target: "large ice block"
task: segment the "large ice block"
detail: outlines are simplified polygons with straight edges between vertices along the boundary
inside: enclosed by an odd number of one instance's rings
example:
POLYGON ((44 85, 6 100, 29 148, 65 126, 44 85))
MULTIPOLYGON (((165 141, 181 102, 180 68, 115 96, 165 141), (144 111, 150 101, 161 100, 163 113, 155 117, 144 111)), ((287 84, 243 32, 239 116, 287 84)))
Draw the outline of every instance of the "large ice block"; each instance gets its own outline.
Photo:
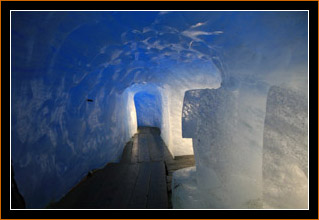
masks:
POLYGON ((263 110, 265 106, 265 94, 252 88, 241 87, 241 90, 232 90, 222 87, 218 89, 214 89, 192 90, 185 93, 183 112, 183 137, 193 137, 193 145, 196 164, 196 175, 198 191, 200 193, 206 207, 213 208, 261 208, 261 178, 262 146, 263 110))

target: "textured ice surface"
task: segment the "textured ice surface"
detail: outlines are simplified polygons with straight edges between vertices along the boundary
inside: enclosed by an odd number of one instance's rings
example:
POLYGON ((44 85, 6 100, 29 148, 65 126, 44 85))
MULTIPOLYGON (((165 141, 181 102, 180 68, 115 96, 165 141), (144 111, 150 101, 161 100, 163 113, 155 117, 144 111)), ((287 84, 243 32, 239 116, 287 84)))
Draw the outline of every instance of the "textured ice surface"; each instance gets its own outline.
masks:
MULTIPOLYGON (((217 191, 214 193, 209 193, 208 191, 204 192, 205 191, 199 191, 201 182, 198 182, 196 171, 196 167, 191 167, 178 170, 173 173, 172 186, 172 203, 174 209, 212 209, 233 208, 231 207, 223 207, 218 204, 212 204, 212 200, 218 201, 220 197, 217 191)), ((245 204, 244 208, 249 209, 255 209, 261 207, 261 200, 252 200, 245 204)))
POLYGON ((172 186, 173 192, 172 196, 172 200, 173 208, 176 209, 194 209, 205 208, 204 200, 202 200, 198 192, 197 182, 196 177, 196 167, 189 167, 182 169, 178 170, 173 173, 172 186))
POLYGON ((284 87, 272 86, 269 91, 267 101, 267 108, 265 120, 264 134, 263 153, 263 197, 266 207, 273 208, 283 208, 287 209, 304 208, 308 208, 308 114, 307 97, 299 91, 284 87))
POLYGON ((161 115, 162 109, 162 102, 159 96, 146 92, 140 92, 136 94, 135 93, 134 100, 137 117, 137 122, 138 126, 148 126, 161 127, 162 113, 161 115))
POLYGON ((243 86, 238 90, 225 89, 222 85, 219 89, 193 90, 185 92, 183 111, 183 136, 193 138, 193 144, 196 163, 196 171, 189 172, 183 171, 183 176, 177 174, 173 176, 173 181, 177 183, 183 182, 183 187, 177 189, 172 187, 173 203, 180 208, 185 208, 194 204, 185 198, 189 197, 201 197, 201 208, 286 208, 290 209, 301 208, 307 208, 308 200, 308 133, 307 96, 304 91, 285 86, 272 86, 269 90, 268 95, 258 89, 243 86), (196 176, 197 184, 184 181, 186 175, 191 179, 196 176))
MULTIPOLYGON (((268 208, 270 204, 262 203, 262 186, 263 134, 266 111, 266 103, 268 91, 271 85, 283 85, 299 90, 303 95, 307 94, 307 65, 305 61, 307 57, 305 48, 307 44, 305 26, 301 27, 301 20, 290 17, 285 17, 281 14, 276 14, 271 12, 256 18, 251 12, 244 15, 253 19, 241 27, 242 21, 238 18, 233 24, 231 34, 227 35, 225 30, 223 37, 228 37, 229 42, 223 45, 223 71, 223 79, 221 88, 209 90, 190 90, 185 93, 183 108, 182 130, 184 138, 192 138, 196 163, 196 176, 198 192, 208 208, 256 208, 268 208), (288 34, 293 26, 300 30, 300 39, 288 34), (299 47, 301 50, 290 53, 295 47, 299 47), (237 37, 245 40, 238 44, 237 37), (302 63, 297 63, 292 60, 300 60, 302 63), (271 25, 272 29, 268 29, 271 25)), ((279 197, 280 191, 287 191, 281 184, 272 194, 279 197)), ((303 178, 296 177, 294 181, 306 183, 303 178)), ((187 197, 188 190, 181 192, 181 188, 178 195, 185 193, 183 198, 187 197)), ((183 204, 188 208, 188 204, 174 200, 178 204, 183 204)), ((180 177, 176 175, 174 181, 179 182, 180 177)), ((295 154, 300 155, 297 148, 295 154)), ((276 151, 271 153, 276 156, 276 151)))
MULTIPOLYGON (((284 82, 292 86, 303 88, 307 81, 307 12, 219 12, 213 11, 189 12, 69 12, 65 11, 31 12, 12 11, 11 40, 12 44, 11 101, 12 122, 11 126, 12 140, 12 160, 18 187, 25 199, 28 208, 42 208, 50 201, 59 199, 90 170, 102 166, 106 163, 118 160, 125 144, 136 131, 139 112, 144 112, 145 107, 135 108, 134 97, 137 93, 153 95, 158 101, 152 101, 162 106, 155 106, 150 112, 161 112, 162 118, 139 118, 144 123, 156 125, 160 123, 161 135, 173 155, 193 154, 192 133, 187 128, 182 139, 182 114, 184 94, 187 90, 202 89, 218 89, 222 81, 226 88, 237 89, 243 87, 247 89, 246 96, 253 94, 256 88, 267 91, 267 86, 284 82), (94 99, 88 103, 86 99, 94 99)), ((250 112, 243 108, 240 116, 249 116, 250 112)), ((198 134, 207 132, 198 128, 198 134)), ((247 134, 241 133, 243 138, 247 134)), ((196 139, 194 145, 198 144, 196 139)))
POLYGON ((196 173, 199 192, 209 208, 252 208, 251 204, 261 200, 261 192, 262 139, 263 123, 266 98, 264 94, 249 88, 252 93, 247 93, 245 86, 240 90, 232 91, 221 87, 217 89, 195 90, 187 91, 185 95, 183 111, 183 127, 187 136, 192 136, 193 140, 194 153, 196 162, 196 173))

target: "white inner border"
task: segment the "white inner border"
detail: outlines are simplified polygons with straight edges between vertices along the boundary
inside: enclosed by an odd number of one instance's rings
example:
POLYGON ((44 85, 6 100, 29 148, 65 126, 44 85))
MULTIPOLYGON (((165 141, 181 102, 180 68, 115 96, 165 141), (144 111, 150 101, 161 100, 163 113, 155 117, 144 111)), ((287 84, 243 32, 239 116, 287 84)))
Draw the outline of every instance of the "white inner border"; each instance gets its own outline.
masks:
POLYGON ((309 210, 309 184, 310 180, 309 171, 310 167, 309 166, 309 10, 10 10, 10 178, 9 176, 10 182, 10 210, 120 210, 175 210, 309 210), (11 71, 12 73, 11 64, 11 27, 11 12, 15 12, 15 11, 19 12, 24 11, 34 12, 51 11, 61 12, 66 11, 70 12, 79 11, 83 12, 110 11, 117 12, 122 11, 136 11, 140 12, 159 11, 168 11, 177 12, 184 11, 182 12, 203 11, 235 11, 244 12, 261 11, 265 12, 282 11, 286 12, 295 11, 304 11, 308 12, 308 209, 44 209, 46 208, 40 209, 12 209, 11 206, 11 164, 11 127, 11 71))

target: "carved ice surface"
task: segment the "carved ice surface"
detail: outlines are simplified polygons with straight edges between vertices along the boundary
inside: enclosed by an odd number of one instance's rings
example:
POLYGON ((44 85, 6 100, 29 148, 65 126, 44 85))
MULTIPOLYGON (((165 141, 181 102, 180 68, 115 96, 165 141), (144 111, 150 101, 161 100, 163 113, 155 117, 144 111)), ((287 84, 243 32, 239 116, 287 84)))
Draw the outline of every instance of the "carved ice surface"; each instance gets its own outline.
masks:
POLYGON ((189 167, 187 168, 181 169, 174 172, 173 175, 172 188, 174 193, 172 195, 172 200, 173 208, 176 209, 189 209, 208 208, 206 207, 204 201, 200 196, 198 192, 197 182, 196 177, 196 167, 189 167))
MULTIPOLYGON (((172 189, 173 201, 181 208, 181 204, 188 208, 187 197, 189 192, 193 197, 196 192, 201 199, 201 208, 226 208, 230 209, 239 208, 307 208, 308 163, 307 146, 307 108, 308 72, 306 62, 294 63, 291 57, 285 61, 280 59, 289 54, 286 49, 293 48, 296 42, 300 46, 308 41, 304 38, 299 40, 292 36, 288 36, 284 39, 277 38, 279 44, 277 48, 272 47, 271 53, 269 41, 257 42, 260 38, 253 39, 235 52, 229 49, 223 64, 227 64, 228 73, 224 75, 221 87, 217 89, 188 90, 185 94, 183 108, 182 129, 184 138, 192 138, 196 165, 196 171, 189 172, 183 169, 183 178, 178 175, 173 175, 173 181, 178 183, 184 187, 172 189), (279 89, 281 95, 280 102, 277 102, 273 110, 269 103, 274 103, 271 97, 275 89, 270 89, 268 97, 268 90, 273 85, 279 85, 289 89, 279 89), (197 183, 184 181, 186 175, 190 179, 196 179, 197 183), (254 55, 248 55, 253 48, 259 48, 254 55), (192 192, 185 190, 189 187, 193 188, 192 192), (178 197, 184 199, 184 201, 178 201, 178 197), (277 54, 276 56, 268 56, 272 53, 277 54), (281 156, 284 161, 278 162, 281 156), (282 62, 277 62, 278 57, 282 62), (266 62, 265 57, 270 58, 266 62), (296 92, 287 92, 292 90, 296 92), (268 99, 267 109, 266 103, 268 99), (295 138, 299 138, 298 142, 295 138)), ((276 28, 284 24, 291 24, 286 20, 278 17, 276 28)), ((302 51, 295 51, 294 56, 307 57, 302 51)), ((249 30, 251 33, 261 29, 251 26, 249 30)), ((290 29, 285 27, 281 33, 289 34, 290 29)), ((266 28, 269 32, 276 36, 275 32, 266 28)), ((262 21, 255 19, 256 24, 262 21)))
POLYGON ((16 174, 17 185, 25 199, 28 208, 44 208, 49 202, 58 200, 92 169, 101 167, 110 162, 118 161, 126 143, 137 130, 137 125, 160 126, 162 138, 173 155, 193 154, 192 141, 183 139, 181 133, 181 110, 185 91, 190 89, 211 88, 219 87, 221 80, 220 71, 210 57, 214 53, 212 44, 206 44, 206 50, 202 52, 203 47, 195 43, 204 41, 201 37, 215 37, 215 33, 204 30, 208 27, 192 27, 204 19, 200 13, 184 12, 164 13, 154 12, 70 12, 12 12, 12 19, 12 123, 11 127, 12 137, 12 161, 16 174), (201 30, 201 32, 191 34, 191 32, 201 30), (142 106, 147 102, 150 106, 142 106), (87 99, 94 100, 88 103, 87 99))
POLYGON ((153 94, 146 92, 140 92, 136 94, 135 93, 134 99, 137 117, 138 121, 137 122, 138 126, 148 126, 161 127, 162 113, 161 115, 162 109, 161 110, 162 104, 161 98, 156 95, 157 94, 153 94))
POLYGON ((193 144, 196 163, 196 171, 181 170, 173 176, 173 181, 181 186, 178 190, 172 186, 174 202, 178 208, 187 208, 191 203, 186 199, 188 195, 201 198, 201 205, 193 208, 284 208, 288 209, 307 208, 308 200, 308 117, 307 96, 303 91, 285 86, 272 86, 269 90, 268 94, 249 88, 231 91, 221 86, 219 89, 195 90, 186 91, 183 109, 183 136, 193 138, 193 144), (184 181, 186 177, 197 180, 194 182, 184 181), (183 178, 179 174, 183 172, 183 178), (179 201, 180 197, 184 201, 179 201))
POLYGON ((263 198, 266 206, 270 208, 308 208, 308 115, 307 97, 299 91, 284 87, 272 86, 269 91, 267 102, 267 108, 265 120, 263 143, 263 198))
POLYGON ((242 207, 243 203, 260 198, 263 123, 267 93, 270 86, 284 84, 305 91, 307 83, 307 46, 308 28, 306 11, 178 11, 174 12, 144 11, 133 12, 125 11, 12 11, 11 52, 11 106, 12 162, 18 187, 26 201, 27 208, 43 208, 50 202, 58 200, 91 170, 119 160, 126 142, 137 132, 137 124, 160 127, 162 138, 174 156, 195 153, 198 178, 202 181, 202 187, 218 189, 215 199, 206 201, 215 202, 219 199, 218 207, 232 205, 242 207), (231 194, 238 195, 239 199, 230 199, 231 194), (243 190, 233 191, 235 186, 243 190), (250 187, 255 190, 246 191, 250 187), (217 178, 204 178, 209 176, 217 178))
POLYGON ((249 208, 251 203, 261 201, 262 191, 262 181, 261 177, 262 161, 262 153, 263 109, 265 106, 265 95, 251 89, 255 93, 247 93, 244 89, 233 91, 221 87, 217 89, 195 90, 187 91, 185 95, 184 108, 185 116, 196 115, 183 119, 183 126, 192 130, 187 132, 192 133, 194 152, 196 163, 196 176, 199 192, 206 203, 208 208, 249 208), (195 124, 190 118, 196 118, 195 124), (189 122, 193 126, 188 126, 189 122))

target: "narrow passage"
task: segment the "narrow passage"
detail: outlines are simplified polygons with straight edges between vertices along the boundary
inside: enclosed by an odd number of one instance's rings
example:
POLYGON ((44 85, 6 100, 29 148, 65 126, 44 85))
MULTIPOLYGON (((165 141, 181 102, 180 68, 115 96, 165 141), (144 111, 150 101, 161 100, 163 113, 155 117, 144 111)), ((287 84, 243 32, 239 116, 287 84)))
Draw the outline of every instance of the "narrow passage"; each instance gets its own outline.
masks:
POLYGON ((160 136, 160 129, 153 127, 139 127, 138 132, 126 145, 123 151, 122 157, 119 163, 108 163, 104 168, 90 172, 87 176, 58 202, 47 208, 72 209, 165 209, 172 208, 170 200, 171 191, 170 190, 172 172, 178 169, 195 165, 193 155, 175 157, 175 161, 160 136))

